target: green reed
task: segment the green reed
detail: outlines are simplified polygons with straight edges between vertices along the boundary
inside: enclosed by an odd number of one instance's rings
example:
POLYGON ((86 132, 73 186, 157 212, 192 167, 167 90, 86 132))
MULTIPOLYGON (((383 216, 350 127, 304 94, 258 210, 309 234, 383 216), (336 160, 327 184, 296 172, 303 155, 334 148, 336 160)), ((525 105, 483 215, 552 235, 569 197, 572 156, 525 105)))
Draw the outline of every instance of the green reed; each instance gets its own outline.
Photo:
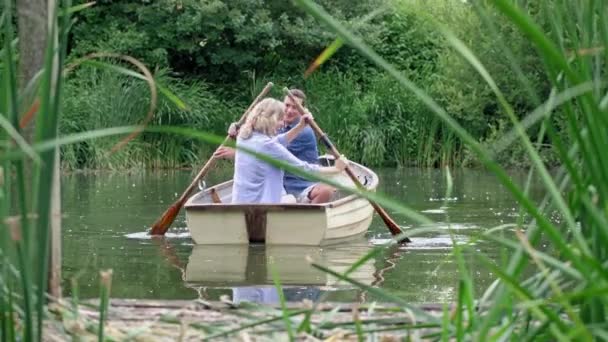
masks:
MULTIPOLYGON (((0 17, 0 40, 2 44, 0 56, 0 145, 0 255, 1 262, 0 295, 0 341, 20 340, 39 341, 45 336, 43 331, 46 312, 50 246, 51 194, 54 183, 56 156, 60 144, 48 142, 57 140, 64 93, 64 69, 72 13, 86 8, 88 6, 71 6, 70 0, 53 2, 54 6, 49 9, 49 27, 44 54, 43 64, 32 80, 21 80, 27 86, 21 89, 17 80, 18 53, 12 17, 15 12, 12 0, 4 0, 0 17), (25 113, 36 107, 36 103, 40 104, 33 119, 34 132, 31 142, 24 138, 20 122, 25 113), (27 96, 30 92, 36 95, 34 101, 27 96), (43 149, 37 149, 32 146, 47 146, 43 149)), ((142 75, 126 70, 117 70, 123 74, 145 78, 151 86, 157 87, 153 81, 142 75)), ((179 99, 167 90, 160 88, 161 92, 173 102, 179 104, 179 99)), ((86 132, 79 136, 88 141, 94 136, 86 132)), ((141 128, 132 127, 122 133, 131 133, 141 128)))
MULTIPOLYGON (((486 312, 473 311, 473 296, 465 289, 470 288, 466 270, 461 269, 462 279, 458 294, 456 330, 448 335, 456 339, 541 338, 548 339, 603 339, 608 336, 605 323, 608 298, 603 291, 607 285, 606 258, 608 246, 608 227, 606 213, 608 157, 602 150, 608 147, 606 99, 606 83, 601 80, 607 65, 604 50, 608 42, 608 9, 606 1, 596 1, 575 3, 563 0, 545 0, 533 3, 507 0, 494 0, 489 3, 475 2, 475 9, 485 18, 490 13, 503 16, 533 44, 545 65, 545 71, 554 90, 548 102, 553 102, 556 93, 570 94, 582 86, 592 86, 543 113, 539 135, 517 119, 540 121, 533 114, 521 115, 511 106, 486 68, 469 48, 448 30, 437 26, 447 41, 479 74, 496 96, 496 101, 511 122, 513 128, 506 134, 518 137, 532 165, 531 171, 538 173, 547 193, 544 205, 533 203, 526 193, 510 180, 485 146, 479 144, 432 98, 316 5, 308 0, 297 0, 299 4, 311 14, 331 28, 342 38, 397 80, 404 88, 416 96, 459 138, 514 196, 521 203, 523 212, 532 216, 532 222, 521 222, 516 239, 500 238, 511 250, 512 255, 502 269, 483 255, 478 256, 497 275, 497 279, 477 303, 490 305, 486 312), (555 145, 560 161, 566 171, 563 177, 553 177, 539 154, 539 144, 545 132, 555 145), (555 247, 554 255, 542 254, 537 244, 541 236, 548 238, 555 247), (556 113, 565 116, 570 136, 557 135, 556 113), (550 222, 544 214, 549 209, 556 209, 563 218, 563 223, 550 222), (531 278, 522 275, 525 267, 536 269, 540 274, 531 278), (578 281, 571 282, 573 274, 579 276, 578 281), (531 139, 533 135, 539 137, 535 145, 531 139), (565 198, 564 190, 572 194, 565 198)), ((520 70, 522 61, 507 53, 510 64, 532 96, 544 96, 537 88, 530 92, 530 83, 520 70)), ((457 260, 460 248, 456 246, 455 253, 457 260)))
MULTIPOLYGON (((473 279, 461 254, 468 246, 455 246, 454 253, 461 274, 454 316, 446 309, 441 317, 433 316, 386 291, 360 283, 345 274, 340 274, 321 265, 312 265, 414 315, 418 323, 398 328, 408 332, 430 327, 438 329, 428 338, 468 340, 538 339, 553 340, 599 340, 607 338, 608 274, 606 257, 608 253, 608 181, 608 156, 604 152, 608 146, 608 97, 603 79, 608 63, 608 3, 604 0, 576 2, 565 0, 540 0, 536 2, 497 0, 475 3, 475 9, 482 16, 499 15, 509 20, 513 28, 526 36, 544 63, 544 72, 551 83, 551 94, 532 88, 521 70, 523 61, 508 52, 509 63, 528 92, 545 101, 535 110, 520 114, 509 101, 486 67, 461 39, 445 29, 438 27, 448 47, 454 48, 480 76, 494 94, 511 128, 495 145, 482 145, 435 99, 396 69, 320 8, 308 0, 296 0, 304 9, 331 28, 345 41, 382 69, 431 113, 437 126, 435 134, 444 134, 450 142, 444 153, 463 143, 484 166, 496 174, 497 178, 521 204, 522 211, 532 219, 519 222, 515 236, 494 234, 501 226, 479 237, 500 242, 509 252, 510 258, 498 266, 480 251, 475 254, 498 278, 483 294, 473 294, 473 279), (495 161, 496 151, 516 142, 522 144, 524 152, 531 161, 531 172, 538 173, 548 196, 540 203, 535 203, 522 188, 512 182, 503 168, 495 161), (539 153, 541 138, 547 134, 562 166, 558 174, 550 173, 539 153), (563 219, 560 223, 550 221, 545 213, 556 209, 563 219), (549 240, 553 247, 549 253, 538 245, 541 238, 549 240), (562 125, 569 134, 558 134, 562 125), (524 269, 534 270, 531 277, 524 269)), ((17 117, 26 109, 19 106, 20 94, 16 85, 13 28, 9 17, 11 1, 6 0, 1 19, 3 44, 2 51, 0 121, 3 153, 0 198, 2 277, 0 281, 1 340, 41 340, 46 288, 49 236, 50 195, 55 152, 60 145, 131 132, 134 126, 88 132, 56 138, 63 93, 62 70, 69 17, 66 12, 60 19, 54 17, 38 92, 41 104, 36 121, 36 134, 32 146, 22 143, 17 117), (25 178, 24 158, 31 158, 28 147, 35 151, 33 181, 25 178), (31 181, 31 192, 25 190, 31 181)), ((356 192, 419 222, 429 222, 414 211, 379 194, 356 192)), ((217 144, 221 139, 185 128, 159 127, 146 130, 153 133, 176 134, 217 144)), ((219 337, 254 326, 282 320, 291 326, 290 317, 308 314, 307 310, 286 312, 282 314, 208 337, 219 337)), ((367 331, 356 318, 349 327, 359 337, 367 331)), ((413 229, 406 232, 412 238, 426 229, 413 229)), ((315 327, 309 324, 300 327, 311 332, 315 327)), ((425 159, 437 158, 426 152, 425 159)), ((498 31, 490 30, 500 40, 498 31)), ((500 47, 509 51, 508 43, 500 47)), ((427 146, 418 151, 433 150, 427 146)))

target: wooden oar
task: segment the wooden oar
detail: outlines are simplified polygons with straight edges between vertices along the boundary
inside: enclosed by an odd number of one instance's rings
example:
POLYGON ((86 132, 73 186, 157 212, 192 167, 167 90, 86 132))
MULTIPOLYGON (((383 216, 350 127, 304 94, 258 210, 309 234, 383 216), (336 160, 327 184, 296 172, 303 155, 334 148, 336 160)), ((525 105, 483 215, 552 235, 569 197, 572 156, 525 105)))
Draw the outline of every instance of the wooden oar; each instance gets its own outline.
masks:
MULTIPOLYGON (((176 202, 172 204, 154 224, 149 234, 152 235, 164 235, 171 225, 188 198, 190 194, 195 187, 199 179, 205 176, 214 164, 217 159, 214 154, 207 162, 193 180, 176 202)), ((239 125, 242 125, 246 119, 247 115, 259 101, 265 97, 272 87, 273 83, 269 82, 244 113, 238 122, 239 125)), ((226 142, 231 138, 228 135, 217 149, 226 144, 226 142)))
MULTIPOLYGON (((370 201, 370 203, 375 210, 382 219, 393 236, 397 236, 402 234, 402 231, 398 224, 392 219, 384 209, 374 202, 370 201)), ((314 121, 309 121, 308 123, 331 153, 336 159, 340 158, 340 154, 336 148, 326 135, 314 121)), ((357 187, 361 189, 365 189, 349 166, 347 164, 345 171, 357 187)), ((303 114, 306 112, 300 103, 291 93, 286 87, 284 90, 299 111, 303 114)), ((404 237, 398 242, 412 242, 408 237, 404 237)))

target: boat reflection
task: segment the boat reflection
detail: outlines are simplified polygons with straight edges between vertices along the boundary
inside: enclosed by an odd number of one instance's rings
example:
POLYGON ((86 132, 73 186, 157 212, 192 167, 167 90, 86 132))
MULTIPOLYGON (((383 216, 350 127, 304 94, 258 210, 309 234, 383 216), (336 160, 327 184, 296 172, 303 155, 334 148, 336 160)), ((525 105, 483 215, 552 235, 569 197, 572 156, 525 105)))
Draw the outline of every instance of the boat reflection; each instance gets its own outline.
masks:
MULTIPOLYGON (((309 246, 233 245, 195 245, 189 258, 183 279, 190 285, 218 288, 228 288, 257 287, 259 290, 252 290, 260 296, 269 296, 275 294, 265 294, 264 290, 273 286, 272 270, 276 273, 283 287, 298 286, 316 286, 325 289, 351 287, 347 283, 312 267, 307 259, 309 257, 316 262, 340 273, 345 272, 354 263, 373 248, 365 239, 347 244, 323 247, 309 246)), ((375 260, 371 258, 353 272, 349 276, 362 283, 370 285, 375 282, 375 260)))

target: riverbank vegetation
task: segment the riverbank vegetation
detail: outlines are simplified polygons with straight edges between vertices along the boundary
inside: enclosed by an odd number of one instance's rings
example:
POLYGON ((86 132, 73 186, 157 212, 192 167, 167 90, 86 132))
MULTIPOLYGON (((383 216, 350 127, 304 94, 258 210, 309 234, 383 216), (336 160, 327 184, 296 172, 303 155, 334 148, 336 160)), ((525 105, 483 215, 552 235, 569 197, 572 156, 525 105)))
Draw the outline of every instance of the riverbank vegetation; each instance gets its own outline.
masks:
MULTIPOLYGON (((395 310, 426 319, 390 327, 402 333, 431 340, 573 340, 596 341, 608 339, 607 319, 608 297, 608 216, 608 155, 606 74, 608 37, 608 7, 605 0, 575 2, 568 0, 500 0, 452 6, 414 0, 397 3, 412 9, 421 9, 425 3, 439 9, 430 17, 419 13, 400 20, 423 20, 408 28, 421 33, 429 20, 438 48, 436 69, 451 68, 453 78, 436 72, 428 84, 422 69, 408 69, 416 60, 381 58, 382 48, 357 37, 368 37, 365 25, 346 29, 340 18, 372 9, 346 5, 335 18, 309 0, 297 0, 299 11, 289 6, 280 9, 286 13, 307 13, 336 32, 352 49, 343 49, 311 79, 304 81, 291 74, 271 75, 280 81, 306 87, 314 107, 324 104, 322 97, 340 86, 360 92, 358 97, 336 92, 330 97, 338 110, 348 106, 360 119, 331 122, 337 116, 319 115, 319 123, 338 133, 334 140, 346 151, 379 160, 409 163, 408 154, 397 154, 390 143, 390 131, 382 123, 394 123, 401 134, 410 126, 417 141, 402 140, 401 151, 428 151, 434 163, 474 161, 487 167, 522 206, 515 223, 490 228, 478 237, 495 241, 505 247, 499 265, 472 244, 454 245, 452 257, 460 276, 455 304, 444 307, 440 316, 430 316, 390 292, 359 283, 348 274, 385 249, 380 245, 341 274, 317 263, 313 266, 396 306, 395 310), (528 186, 518 187, 502 168, 500 151, 510 151, 509 158, 528 160, 547 194, 539 204, 528 195, 528 186), (474 293, 475 278, 461 252, 466 248, 475 248, 475 255, 497 278, 483 293, 474 293), (400 117, 391 117, 395 107, 384 108, 389 99, 409 100, 400 117), (546 146, 552 147, 560 169, 549 174, 546 146), (355 126, 365 127, 364 143, 345 133, 355 126), (382 89, 385 101, 375 101, 366 89, 382 89), (407 125, 407 111, 414 107, 418 126, 407 125), (480 14, 476 17, 459 17, 460 11, 480 14), (377 108, 371 114, 354 108, 377 108), (548 212, 556 212, 560 219, 550 220, 548 212), (456 22, 444 29, 438 23, 450 24, 449 16, 456 22), (417 131, 430 132, 425 138, 416 136, 417 131), (468 101, 454 102, 459 95, 468 101), (470 25, 477 29, 461 32, 470 25), (394 121, 404 119, 403 127, 394 121)), ((107 68, 74 74, 66 86, 62 76, 69 45, 76 54, 82 27, 75 26, 70 37, 70 2, 61 2, 63 11, 54 13, 37 94, 39 101, 34 135, 22 137, 20 116, 30 108, 17 84, 16 61, 25 57, 16 55, 11 0, 5 0, 2 9, 2 44, 0 76, 0 276, 0 341, 43 340, 46 323, 54 324, 47 308, 51 223, 62 215, 53 213, 53 198, 55 151, 62 144, 94 152, 96 147, 79 144, 109 144, 93 138, 132 132, 136 127, 90 132, 56 142, 58 127, 69 127, 66 116, 85 125, 95 122, 117 124, 115 117, 79 117, 93 111, 75 110, 82 97, 107 110, 140 106, 138 96, 122 103, 113 91, 142 91, 140 83, 104 74, 107 68), (100 80, 113 84, 101 86, 109 98, 95 100, 98 88, 86 84, 100 80), (90 97, 68 93, 89 90, 90 97)), ((267 30, 273 25, 261 25, 274 13, 269 9, 250 17, 228 10, 224 17, 214 11, 231 7, 218 1, 205 3, 199 14, 212 28, 224 28, 222 18, 234 15, 230 34, 209 35, 206 41, 187 31, 179 31, 178 37, 189 37, 199 45, 215 44, 228 46, 219 55, 196 59, 172 54, 189 49, 179 44, 171 51, 156 50, 148 57, 176 64, 164 70, 157 61, 145 61, 157 67, 158 84, 183 91, 185 101, 203 94, 218 101, 206 112, 192 114, 201 124, 222 126, 224 121, 211 115, 213 110, 236 107, 269 76, 254 68, 249 83, 229 88, 231 78, 241 69, 213 64, 223 57, 234 63, 253 63, 268 59, 287 70, 272 53, 262 53, 249 59, 231 49, 245 41, 246 49, 279 43, 279 39, 258 40, 239 35, 241 26, 253 17, 256 29, 267 30), (216 79, 199 80, 187 79, 182 68, 213 71, 216 79)), ((277 328, 292 340, 298 332, 313 335, 320 331, 310 317, 320 303, 305 311, 293 311, 282 303, 282 311, 260 309, 269 317, 232 329, 206 333, 207 338, 229 336, 247 328, 282 320, 285 326, 277 328)), ((107 2, 101 5, 122 6, 130 15, 110 35, 114 40, 154 15, 172 15, 149 24, 145 32, 153 32, 160 39, 180 12, 159 11, 156 3, 107 2)), ((159 157, 171 158, 172 149, 152 141, 161 137, 145 133, 133 145, 159 151, 144 161, 145 152, 116 159, 116 167, 159 163, 159 157)), ((446 228, 415 226, 426 221, 414 211, 379 194, 361 194, 410 219, 413 227, 403 233, 414 239, 422 233, 446 228)), ((100 276, 102 285, 97 328, 91 328, 102 342, 113 273, 103 271, 100 276)), ((165 112, 156 118, 158 124, 169 125, 180 119, 179 104, 171 93, 165 92, 159 106, 165 112)), ((198 144, 190 139, 218 142, 199 131, 155 126, 152 133, 182 133, 175 146, 198 144)), ((361 340, 379 331, 362 323, 356 310, 347 332, 361 340)), ((309 17, 278 31, 298 36, 300 24, 320 27, 309 17)), ((72 159, 81 165, 100 161, 74 150, 72 159)), ((133 55, 148 50, 138 46, 155 39, 140 37, 132 42, 133 55)), ((194 158, 197 152, 176 153, 176 165, 194 158)), ((202 3, 183 1, 170 2, 176 11, 202 3)), ((129 114, 140 121, 147 111, 143 106, 129 114)), ((290 57, 306 52, 306 48, 291 49, 290 57)), ((450 198, 451 180, 448 171, 446 197, 450 198)), ((103 13, 93 12, 91 20, 104 19, 103 13)), ((320 2, 331 10, 340 2, 320 2)), ((103 35, 103 25, 89 27, 103 35)), ((419 41, 405 41, 403 50, 419 41)), ((276 287, 281 290, 280 277, 274 276, 276 287)), ((181 126, 194 125, 187 116, 181 126)))
MULTIPOLYGON (((234 121, 268 80, 282 86, 300 87, 308 93, 310 105, 320 125, 349 158, 371 166, 478 166, 467 147, 414 96, 401 88, 392 78, 349 46, 345 46, 309 78, 305 79, 303 73, 316 56, 335 38, 335 34, 290 2, 268 1, 229 1, 161 0, 149 2, 130 1, 105 1, 77 14, 70 41, 69 61, 93 52, 106 51, 133 56, 148 65, 159 82, 180 96, 189 108, 183 110, 162 99, 152 123, 191 127, 222 135, 230 122, 234 121)), ((445 40, 438 29, 441 24, 466 42, 495 77, 497 84, 520 116, 532 110, 548 93, 550 86, 541 62, 531 43, 509 22, 494 11, 484 18, 479 16, 473 5, 459 1, 364 0, 354 5, 349 1, 320 1, 331 13, 361 36, 369 45, 438 101, 477 141, 490 144, 511 127, 491 90, 474 70, 445 40), (528 87, 519 86, 518 73, 511 72, 511 57, 521 62, 521 71, 528 79, 528 87), (505 38, 503 43, 497 43, 483 21, 491 21, 496 31, 505 38), (504 53, 504 44, 509 46, 511 56, 504 53)), ((144 82, 92 68, 81 68, 67 80, 65 112, 61 120, 61 133, 68 134, 97 128, 134 124, 145 114, 149 93, 144 82), (115 99, 111 104, 105 100, 109 97, 115 99)), ((188 166, 211 155, 210 149, 189 139, 173 136, 146 133, 117 153, 109 156, 105 153, 112 143, 102 139, 62 148, 63 167, 69 169, 170 168, 188 166)), ((530 164, 521 147, 517 144, 499 154, 500 162, 509 167, 530 164)), ((555 164, 550 141, 542 141, 542 157, 555 164)))

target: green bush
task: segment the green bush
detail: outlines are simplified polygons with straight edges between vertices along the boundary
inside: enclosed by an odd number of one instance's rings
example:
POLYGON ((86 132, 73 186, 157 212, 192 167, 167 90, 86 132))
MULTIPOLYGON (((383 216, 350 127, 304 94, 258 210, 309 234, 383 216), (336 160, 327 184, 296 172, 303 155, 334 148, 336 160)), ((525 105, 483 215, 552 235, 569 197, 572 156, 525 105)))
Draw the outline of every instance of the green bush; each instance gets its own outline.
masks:
MULTIPOLYGON (((538 106, 540 98, 546 98, 549 83, 543 72, 542 63, 531 43, 508 22, 494 11, 484 6, 486 22, 476 12, 473 5, 452 6, 447 4, 445 7, 431 6, 435 18, 466 44, 484 65, 520 118, 538 106), (527 79, 527 85, 522 83, 513 69, 512 60, 519 61, 519 66, 527 79), (492 23, 501 40, 488 32, 488 22, 492 23)), ((446 49, 438 59, 436 72, 432 77, 430 92, 435 99, 477 139, 490 142, 493 137, 501 136, 512 127, 506 124, 507 120, 505 113, 500 109, 495 95, 474 69, 455 50, 446 49)), ((531 138, 535 138, 535 132, 531 131, 531 138)), ((511 151, 517 154, 516 147, 511 151)))
POLYGON ((311 108, 316 115, 316 119, 332 139, 349 158, 371 165, 395 165, 418 164, 416 153, 420 145, 419 132, 427 123, 429 116, 423 115, 426 111, 415 98, 399 89, 394 81, 383 74, 376 73, 367 77, 368 83, 364 86, 357 82, 358 75, 331 70, 316 75, 307 82, 306 87, 311 108))
MULTIPOLYGON (((122 0, 118 1, 106 0, 79 14, 79 21, 74 28, 74 47, 72 54, 78 56, 97 51, 111 51, 131 55, 142 60, 151 67, 166 67, 186 75, 196 75, 217 83, 236 83, 242 86, 243 72, 285 74, 300 73, 316 54, 335 37, 289 1, 237 0, 226 1, 218 0, 201 1, 197 0, 122 0)), ((321 2, 330 8, 335 15, 346 21, 355 21, 379 5, 380 0, 369 0, 358 2, 325 0, 321 2)), ((376 26, 369 23, 360 28, 369 31, 377 31, 376 26)))
MULTIPOLYGON (((160 104, 155 123, 202 127, 211 132, 223 134, 227 123, 234 120, 266 81, 271 81, 280 86, 295 86, 306 90, 324 128, 349 157, 371 165, 412 165, 429 166, 470 164, 471 160, 459 140, 410 94, 397 87, 395 82, 347 46, 343 47, 308 80, 301 75, 311 61, 336 37, 289 2, 253 1, 138 0, 120 1, 104 0, 90 10, 78 14, 79 21, 74 28, 72 58, 96 51, 110 51, 131 55, 141 59, 149 66, 169 70, 162 73, 176 93, 186 99, 192 110, 183 113, 166 102, 160 104)), ((493 11, 488 11, 487 17, 479 16, 474 5, 456 0, 394 0, 390 2, 371 0, 357 2, 324 0, 320 3, 338 19, 352 27, 379 53, 430 94, 464 127, 478 140, 489 144, 511 128, 493 93, 466 61, 445 42, 439 30, 443 25, 470 46, 494 78, 520 118, 537 106, 540 98, 546 98, 549 84, 541 62, 531 44, 508 22, 493 11), (521 72, 529 80, 524 85, 513 69, 513 60, 520 61, 521 72), (360 19, 383 5, 387 9, 366 22, 360 19), (488 21, 498 34, 500 41, 488 32, 488 21)), ((100 127, 137 122, 143 117, 148 96, 143 82, 104 79, 111 76, 89 75, 86 69, 67 85, 71 88, 67 117, 62 129, 66 132, 77 132, 96 119, 100 127), (81 122, 80 108, 94 102, 99 90, 115 97, 123 96, 116 106, 99 113, 104 104, 94 104, 96 117, 81 122), (118 82, 122 87, 112 87, 112 82, 118 82)), ((136 160, 150 159, 145 165, 180 165, 192 162, 200 152, 196 144, 147 133, 138 140, 142 157, 136 160)), ((100 157, 85 157, 92 147, 82 144, 63 152, 71 167, 94 167, 100 157)), ((501 162, 518 166, 527 163, 519 147, 514 146, 500 154, 501 162)), ((536 138, 536 126, 528 130, 532 138, 536 138)), ((558 125, 558 134, 564 130, 563 125, 558 125)), ((276 89, 272 95, 282 97, 276 89)))
MULTIPOLYGON (((67 82, 64 110, 60 128, 63 134, 76 133, 94 129, 137 124, 142 122, 148 110, 150 99, 149 88, 146 82, 131 79, 106 71, 84 69, 67 82)), ((65 168, 93 168, 97 169, 142 167, 177 167, 193 163, 201 153, 208 154, 211 148, 193 140, 169 135, 145 132, 113 155, 108 153, 112 146, 118 142, 118 138, 99 139, 65 147, 61 150, 65 168)), ((226 128, 226 123, 233 120, 239 110, 236 104, 218 98, 206 83, 198 81, 186 81, 169 77, 163 70, 155 74, 156 80, 181 97, 188 107, 188 110, 181 110, 161 95, 158 102, 151 125, 164 125, 193 127, 206 131, 222 134, 226 128)))

